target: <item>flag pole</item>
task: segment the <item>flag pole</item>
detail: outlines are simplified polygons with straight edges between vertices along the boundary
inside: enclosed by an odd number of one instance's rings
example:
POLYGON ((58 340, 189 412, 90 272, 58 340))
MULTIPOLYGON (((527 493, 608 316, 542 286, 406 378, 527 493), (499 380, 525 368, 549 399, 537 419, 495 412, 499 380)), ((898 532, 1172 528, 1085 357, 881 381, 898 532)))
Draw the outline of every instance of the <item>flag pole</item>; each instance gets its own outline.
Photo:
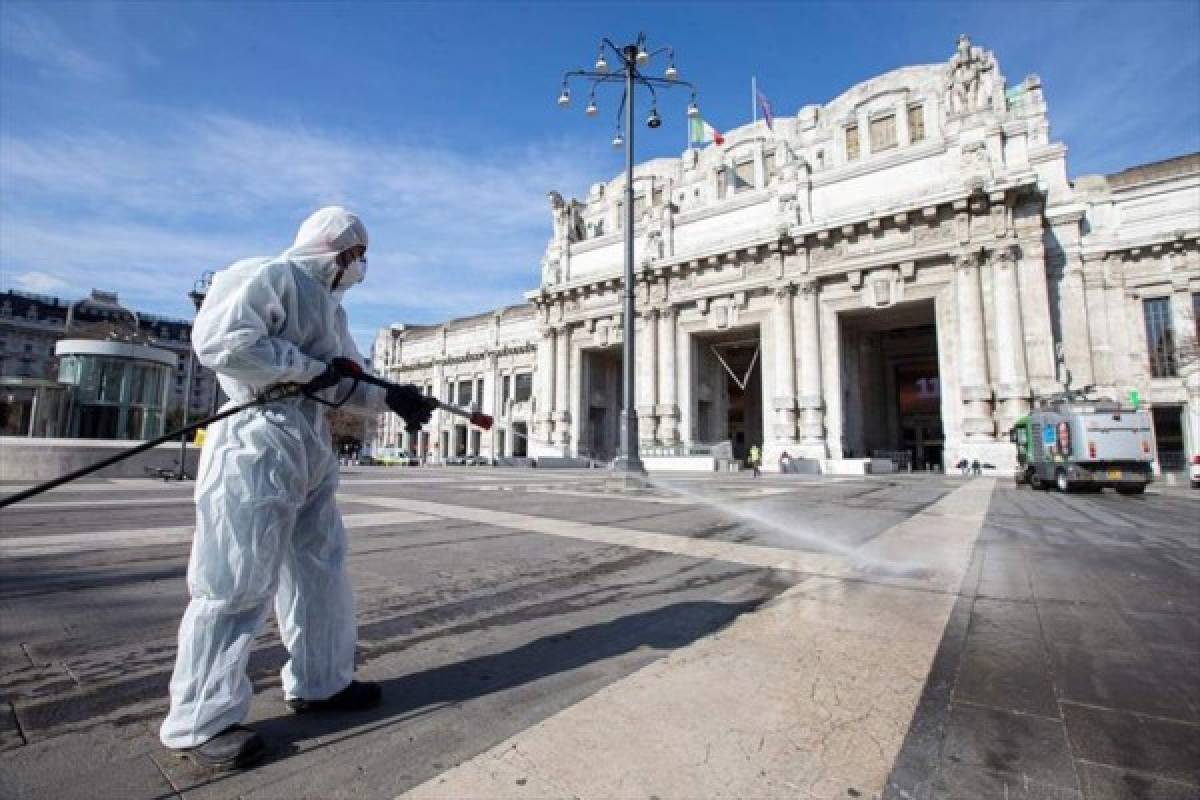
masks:
POLYGON ((752 74, 752 110, 753 122, 756 127, 757 121, 757 97, 756 76, 752 74))

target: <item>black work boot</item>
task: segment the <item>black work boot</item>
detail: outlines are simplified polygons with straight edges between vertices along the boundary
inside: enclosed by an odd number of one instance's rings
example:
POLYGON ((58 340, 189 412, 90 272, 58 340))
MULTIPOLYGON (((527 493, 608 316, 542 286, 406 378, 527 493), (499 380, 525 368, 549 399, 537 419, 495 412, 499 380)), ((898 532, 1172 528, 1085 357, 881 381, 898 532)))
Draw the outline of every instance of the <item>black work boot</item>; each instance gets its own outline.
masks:
POLYGON ((301 698, 288 698, 286 702, 289 708, 296 713, 360 711, 370 709, 380 704, 382 697, 382 690, 380 684, 373 682, 362 682, 354 680, 344 689, 329 698, 322 700, 308 700, 301 698))
POLYGON ((214 771, 227 771, 241 769, 254 765, 267 753, 265 743, 258 733, 247 727, 239 725, 233 725, 202 744, 191 748, 176 749, 172 751, 178 756, 189 760, 203 768, 214 771))

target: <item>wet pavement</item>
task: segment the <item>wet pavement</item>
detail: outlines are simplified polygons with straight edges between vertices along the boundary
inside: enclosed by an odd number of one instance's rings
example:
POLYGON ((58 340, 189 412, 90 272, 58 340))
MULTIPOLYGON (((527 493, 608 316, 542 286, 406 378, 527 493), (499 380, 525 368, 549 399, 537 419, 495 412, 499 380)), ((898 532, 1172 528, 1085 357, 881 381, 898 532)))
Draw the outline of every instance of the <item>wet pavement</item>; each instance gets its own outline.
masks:
POLYGON ((617 707, 629 728, 613 741, 591 740, 592 754, 619 753, 642 736, 680 740, 727 717, 740 733, 697 739, 701 759, 685 748, 654 756, 663 767, 677 757, 695 780, 621 782, 620 795, 944 798, 1200 798, 1200 492, 1160 490, 1141 498, 1056 494, 926 475, 827 480, 799 476, 674 478, 676 488, 631 496, 607 495, 599 473, 492 469, 349 470, 339 499, 352 540, 349 566, 358 598, 360 674, 385 684, 385 705, 358 717, 294 717, 284 710, 276 676, 286 656, 271 628, 259 638, 249 668, 257 690, 250 719, 274 747, 269 762, 245 774, 212 777, 176 760, 156 743, 183 605, 192 486, 134 481, 96 482, 59 490, 0 515, 0 797, 336 797, 452 796, 465 786, 498 797, 497 779, 516 796, 612 796, 619 780, 596 764, 583 775, 553 749, 617 707), (938 549, 946 552, 910 573, 863 570, 844 554, 938 549), (734 686, 771 701, 757 716, 785 707, 800 718, 758 733, 736 713, 734 686), (735 786, 715 781, 737 773, 732 757, 761 766, 735 786), (855 688, 891 698, 862 708, 842 694, 855 688), (636 715, 672 698, 654 724, 637 724, 636 715), (508 763, 510 752, 542 752, 543 763, 508 763))
POLYGON ((996 493, 915 718, 885 795, 890 798, 1104 798, 1200 799, 1200 507, 1186 491, 1139 498, 1104 495, 1069 495, 1012 489, 996 493))

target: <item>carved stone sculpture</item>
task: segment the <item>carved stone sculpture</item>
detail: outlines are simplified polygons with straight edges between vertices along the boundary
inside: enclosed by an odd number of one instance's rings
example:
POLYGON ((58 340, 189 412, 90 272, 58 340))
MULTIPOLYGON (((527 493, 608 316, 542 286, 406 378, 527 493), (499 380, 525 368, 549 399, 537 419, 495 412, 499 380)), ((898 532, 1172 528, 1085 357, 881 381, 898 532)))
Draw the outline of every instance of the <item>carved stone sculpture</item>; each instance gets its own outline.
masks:
POLYGON ((969 38, 963 33, 958 40, 956 51, 948 63, 945 84, 948 109, 952 115, 960 115, 975 111, 993 108, 1000 93, 1000 81, 996 61, 992 53, 971 45, 969 38))

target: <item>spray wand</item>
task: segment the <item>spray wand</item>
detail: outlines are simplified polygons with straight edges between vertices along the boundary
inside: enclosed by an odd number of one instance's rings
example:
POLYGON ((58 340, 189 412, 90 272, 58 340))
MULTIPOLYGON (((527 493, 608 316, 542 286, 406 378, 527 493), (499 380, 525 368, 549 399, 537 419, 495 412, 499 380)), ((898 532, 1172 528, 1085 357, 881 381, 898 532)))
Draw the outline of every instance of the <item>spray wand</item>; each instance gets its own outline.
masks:
MULTIPOLYGON (((428 402, 431 408, 441 410, 454 415, 466 418, 470 424, 486 431, 491 429, 494 424, 494 418, 490 415, 476 411, 472 411, 440 401, 430 395, 423 398, 428 402)), ((386 389, 394 388, 396 384, 374 375, 369 374, 356 363, 348 362, 341 366, 348 376, 355 380, 374 385, 386 389)), ((407 427, 408 432, 414 432, 420 429, 420 425, 407 427)))

